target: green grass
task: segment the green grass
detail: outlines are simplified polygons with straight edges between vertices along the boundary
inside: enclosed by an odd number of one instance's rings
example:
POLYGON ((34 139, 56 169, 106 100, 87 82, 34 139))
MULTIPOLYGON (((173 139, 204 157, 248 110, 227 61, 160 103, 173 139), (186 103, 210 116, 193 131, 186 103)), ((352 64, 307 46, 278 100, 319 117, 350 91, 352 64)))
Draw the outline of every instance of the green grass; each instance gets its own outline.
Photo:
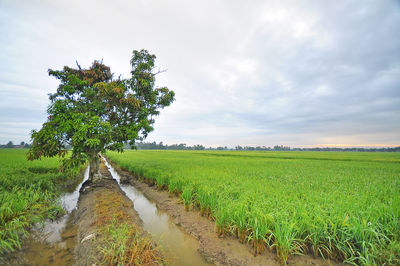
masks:
POLYGON ((26 161, 26 149, 0 149, 0 254, 11 251, 21 247, 22 237, 28 233, 29 227, 36 223, 40 222, 47 218, 53 218, 64 211, 57 202, 57 198, 60 193, 60 187, 70 176, 64 173, 58 173, 59 162, 57 158, 47 158, 37 161, 26 161))
POLYGON ((386 263, 387 265, 400 264, 400 153, 296 152, 171 151, 128 151, 124 153, 108 152, 107 156, 122 167, 151 180, 181 196, 185 204, 191 204, 215 220, 218 234, 234 234, 242 241, 247 241, 252 244, 256 253, 261 253, 266 247, 275 250, 284 264, 290 254, 310 253, 356 264, 373 265, 386 263))

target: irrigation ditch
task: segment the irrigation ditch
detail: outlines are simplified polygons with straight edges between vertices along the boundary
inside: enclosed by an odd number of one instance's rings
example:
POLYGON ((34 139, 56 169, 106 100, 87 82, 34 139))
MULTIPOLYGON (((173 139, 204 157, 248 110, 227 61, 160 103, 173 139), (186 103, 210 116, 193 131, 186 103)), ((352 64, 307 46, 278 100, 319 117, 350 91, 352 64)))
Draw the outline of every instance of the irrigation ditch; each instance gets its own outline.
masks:
MULTIPOLYGON (((214 221, 201 215, 198 210, 187 209, 178 197, 166 191, 160 190, 154 185, 143 182, 133 173, 127 172, 103 156, 99 175, 92 181, 88 181, 89 167, 85 171, 81 180, 72 190, 63 194, 60 201, 67 213, 55 221, 47 221, 42 225, 38 225, 32 228, 30 236, 26 239, 20 251, 12 253, 0 260, 0 264, 9 265, 100 265, 105 264, 114 265, 118 264, 175 265, 280 265, 278 258, 274 252, 268 251, 256 256, 251 246, 239 242, 237 238, 230 236, 220 236, 216 233, 214 221)), ((288 261, 288 265, 337 265, 338 263, 309 255, 291 256, 288 261)))

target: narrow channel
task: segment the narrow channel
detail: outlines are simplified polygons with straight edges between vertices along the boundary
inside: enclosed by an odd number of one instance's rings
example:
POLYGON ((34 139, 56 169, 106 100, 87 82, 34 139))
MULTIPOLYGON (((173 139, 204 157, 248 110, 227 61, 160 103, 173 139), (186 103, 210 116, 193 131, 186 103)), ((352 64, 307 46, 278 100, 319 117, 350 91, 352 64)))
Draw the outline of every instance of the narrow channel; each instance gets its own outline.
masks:
POLYGON ((105 163, 114 179, 116 179, 121 188, 125 193, 134 203, 134 208, 138 213, 143 222, 144 229, 150 233, 153 239, 162 249, 167 258, 167 263, 173 265, 209 265, 199 253, 197 250, 200 244, 192 237, 181 231, 173 222, 169 215, 157 209, 156 204, 147 199, 143 194, 133 186, 120 183, 120 176, 108 162, 104 157, 105 163))
POLYGON ((79 191, 82 185, 89 177, 89 167, 87 167, 82 178, 82 181, 70 192, 62 194, 59 200, 67 214, 54 221, 48 220, 43 223, 45 224, 38 224, 31 229, 30 234, 24 242, 20 250, 11 253, 4 258, 0 258, 0 265, 74 265, 74 249, 76 245, 76 239, 77 229, 72 220, 72 212, 76 209, 79 197, 79 191))

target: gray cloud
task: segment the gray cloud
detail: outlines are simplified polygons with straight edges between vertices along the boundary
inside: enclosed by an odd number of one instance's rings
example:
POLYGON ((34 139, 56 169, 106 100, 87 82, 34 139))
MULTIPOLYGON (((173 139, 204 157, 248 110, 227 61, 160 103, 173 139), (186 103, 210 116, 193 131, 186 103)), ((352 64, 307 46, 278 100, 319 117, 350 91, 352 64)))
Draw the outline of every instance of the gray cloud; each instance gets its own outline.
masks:
POLYGON ((0 142, 29 140, 29 130, 39 127, 46 117, 47 94, 56 90, 57 82, 46 75, 48 68, 60 68, 64 65, 74 65, 76 60, 86 67, 92 60, 102 58, 118 74, 129 75, 129 56, 133 49, 146 48, 157 55, 159 67, 169 69, 159 77, 159 83, 175 90, 177 101, 162 112, 149 139, 169 143, 184 142, 189 144, 222 145, 267 145, 284 144, 293 146, 335 144, 362 145, 400 145, 400 40, 397 36, 400 29, 400 5, 395 1, 342 1, 338 2, 304 1, 217 1, 149 1, 84 1, 55 2, 51 1, 1 1, 0 6, 0 97, 0 142))

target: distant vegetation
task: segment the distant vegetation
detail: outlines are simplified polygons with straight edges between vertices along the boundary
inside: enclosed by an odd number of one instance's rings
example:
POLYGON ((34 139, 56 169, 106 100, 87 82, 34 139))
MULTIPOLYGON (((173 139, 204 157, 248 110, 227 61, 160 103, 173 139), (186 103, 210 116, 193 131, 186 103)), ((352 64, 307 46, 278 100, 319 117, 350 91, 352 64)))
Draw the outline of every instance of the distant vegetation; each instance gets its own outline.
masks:
POLYGON ((179 195, 186 206, 193 206, 214 220, 219 234, 230 234, 238 237, 240 241, 250 243, 256 253, 261 253, 266 248, 274 249, 284 264, 290 254, 306 253, 311 252, 317 255, 345 261, 353 264, 374 265, 400 265, 400 154, 396 153, 293 152, 183 151, 128 151, 124 153, 107 152, 107 156, 122 167, 137 174, 145 180, 179 195))
POLYGON ((15 145, 12 141, 9 141, 8 143, 4 145, 0 145, 0 148, 30 148, 31 145, 22 141, 19 145, 15 145))
MULTIPOLYGON (((199 145, 189 146, 185 144, 180 144, 164 145, 163 142, 158 143, 154 142, 139 142, 135 144, 135 145, 137 149, 141 149, 148 150, 152 149, 165 150, 203 150, 206 148, 202 145, 199 145)), ((126 145, 125 148, 130 148, 130 146, 126 145)))
POLYGON ((2 149, 0 152, 0 248, 0 254, 16 249, 21 247, 22 237, 27 234, 27 231, 31 225, 42 221, 47 218, 53 218, 64 211, 57 202, 57 198, 60 192, 59 188, 70 176, 66 173, 62 173, 58 172, 59 162, 55 157, 54 159, 44 158, 40 161, 32 162, 27 162, 26 155, 27 150, 17 149, 2 149))
MULTIPOLYGON (((226 146, 222 146, 214 148, 210 147, 206 147, 200 144, 192 146, 183 143, 179 144, 173 144, 171 145, 163 144, 163 142, 155 143, 157 142, 139 142, 135 144, 137 149, 149 150, 153 149, 162 150, 233 150, 256 151, 335 151, 358 152, 400 152, 400 147, 382 148, 346 148, 326 147, 304 148, 292 148, 288 146, 278 145, 273 146, 275 147, 257 146, 242 146, 238 145, 233 149, 226 146)), ((125 145, 126 150, 130 148, 129 145, 125 145)))
MULTIPOLYGON (((400 147, 372 148, 361 148, 357 147, 349 148, 325 147, 303 148, 292 148, 288 146, 278 145, 273 146, 275 147, 257 146, 242 146, 238 145, 233 148, 229 148, 226 146, 222 146, 214 148, 212 147, 206 147, 203 145, 199 144, 191 146, 183 143, 177 144, 173 144, 169 145, 162 142, 157 143, 155 142, 137 142, 134 146, 140 150, 207 150, 222 150, 265 151, 328 151, 361 152, 400 152, 400 147)), ((12 141, 10 141, 4 145, 0 145, 0 148, 30 148, 30 144, 22 142, 18 145, 14 145, 12 141)), ((123 149, 130 149, 131 145, 125 144, 123 149)), ((65 148, 69 150, 73 147, 67 144, 66 143, 65 148)))

